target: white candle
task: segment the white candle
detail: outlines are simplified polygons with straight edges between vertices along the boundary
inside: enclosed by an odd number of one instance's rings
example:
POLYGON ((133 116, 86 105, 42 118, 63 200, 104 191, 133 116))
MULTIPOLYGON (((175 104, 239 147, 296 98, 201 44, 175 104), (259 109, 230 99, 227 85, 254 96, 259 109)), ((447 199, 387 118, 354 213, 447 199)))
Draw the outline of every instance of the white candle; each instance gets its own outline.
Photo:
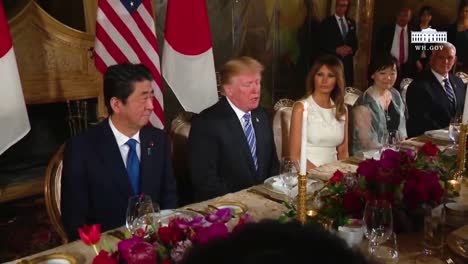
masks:
POLYGON ((306 175, 306 171, 307 171, 306 167, 307 163, 306 153, 307 131, 307 119, 308 113, 307 109, 308 107, 308 103, 304 101, 304 108, 302 118, 302 127, 301 138, 300 159, 300 174, 302 175, 306 175))
POLYGON ((462 122, 463 124, 467 124, 468 122, 468 96, 465 97, 464 108, 462 118, 462 122))

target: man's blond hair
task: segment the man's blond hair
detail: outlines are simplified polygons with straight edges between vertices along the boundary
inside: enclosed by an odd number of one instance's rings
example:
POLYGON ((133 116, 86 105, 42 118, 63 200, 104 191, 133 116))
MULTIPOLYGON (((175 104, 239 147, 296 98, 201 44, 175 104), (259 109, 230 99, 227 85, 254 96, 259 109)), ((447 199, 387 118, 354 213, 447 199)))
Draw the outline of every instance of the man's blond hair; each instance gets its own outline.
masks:
POLYGON ((242 57, 235 58, 228 61, 224 64, 220 72, 220 81, 222 86, 231 82, 232 78, 241 74, 246 73, 261 73, 264 69, 263 65, 255 59, 247 56, 240 56, 242 57))

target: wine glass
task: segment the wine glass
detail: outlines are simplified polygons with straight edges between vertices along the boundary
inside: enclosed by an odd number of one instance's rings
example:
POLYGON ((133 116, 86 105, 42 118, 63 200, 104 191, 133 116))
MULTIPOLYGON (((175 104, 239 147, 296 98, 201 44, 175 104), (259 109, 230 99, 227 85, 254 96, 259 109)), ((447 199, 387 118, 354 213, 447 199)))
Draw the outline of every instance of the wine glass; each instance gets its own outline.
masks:
POLYGON ((368 252, 380 263, 390 264, 391 263, 398 263, 399 255, 398 247, 397 242, 397 238, 396 233, 392 232, 389 238, 384 242, 380 243, 378 247, 374 247, 370 249, 372 251, 368 252))
POLYGON ((147 238, 151 235, 157 231, 158 225, 159 220, 157 219, 159 216, 159 206, 155 209, 157 209, 156 213, 150 196, 147 195, 131 196, 128 201, 128 205, 126 215, 126 226, 129 231, 134 235, 141 236, 139 237, 147 238))
POLYGON ((294 160, 289 157, 283 157, 280 162, 280 177, 284 187, 286 189, 289 202, 292 202, 291 191, 298 183, 298 161, 294 160))
POLYGON ((383 148, 382 151, 386 149, 391 149, 397 151, 399 150, 398 144, 402 141, 402 138, 400 132, 397 130, 389 130, 383 134, 382 139, 383 148))
POLYGON ((393 225, 392 206, 388 201, 384 200, 371 200, 366 203, 363 219, 364 230, 364 234, 369 241, 369 245, 368 249, 371 256, 375 252, 379 252, 379 248, 380 244, 386 241, 391 238, 393 231, 393 225))
POLYGON ((461 117, 460 115, 456 115, 450 120, 449 131, 449 137, 452 143, 452 144, 449 148, 453 150, 459 149, 458 148, 458 142, 460 131, 461 117))

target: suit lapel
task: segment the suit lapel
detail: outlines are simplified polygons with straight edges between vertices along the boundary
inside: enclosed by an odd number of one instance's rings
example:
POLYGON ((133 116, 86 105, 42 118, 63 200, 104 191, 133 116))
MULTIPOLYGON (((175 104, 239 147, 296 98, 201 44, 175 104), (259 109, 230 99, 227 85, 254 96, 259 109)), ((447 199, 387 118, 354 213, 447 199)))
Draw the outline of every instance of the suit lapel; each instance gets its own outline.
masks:
POLYGON ((450 112, 450 108, 448 99, 444 89, 432 72, 429 72, 430 78, 429 76, 430 84, 430 89, 428 89, 428 93, 430 94, 433 99, 432 101, 435 102, 440 105, 441 108, 446 112, 447 116, 451 116, 450 112))
POLYGON ((131 185, 122 158, 119 147, 117 144, 115 137, 110 127, 108 119, 106 119, 98 126, 102 126, 101 129, 103 130, 102 137, 96 142, 97 148, 99 155, 104 162, 106 171, 103 177, 107 177, 109 180, 109 184, 114 184, 118 190, 120 190, 124 195, 128 197, 132 195, 131 185))
POLYGON ((465 101, 464 98, 464 89, 466 88, 459 86, 457 81, 454 76, 455 75, 449 74, 449 79, 454 91, 456 99, 456 106, 457 113, 462 113, 465 101))
MULTIPOLYGON (((153 193, 153 189, 150 188, 156 185, 156 179, 157 175, 155 175, 156 170, 152 167, 156 166, 156 162, 152 159, 162 160, 162 157, 156 157, 162 153, 159 151, 155 151, 155 149, 160 142, 154 142, 150 134, 149 130, 142 128, 140 131, 140 137, 141 157, 140 166, 141 170, 140 174, 141 180, 140 182, 141 186, 141 192, 148 194, 153 193)), ((151 197, 154 199, 157 197, 151 197)))
MULTIPOLYGON (((340 38, 343 42, 344 41, 341 31, 340 27, 337 20, 335 16, 333 14, 332 18, 332 22, 335 32, 334 34, 339 36, 339 40, 340 38)), ((345 18, 344 24, 345 23, 347 23, 345 18)), ((349 33, 349 30, 348 31, 349 33)))
POLYGON ((233 144, 239 144, 239 146, 242 157, 244 157, 247 163, 251 172, 255 174, 255 169, 252 156, 250 150, 243 128, 236 114, 227 101, 227 99, 224 99, 224 105, 226 114, 227 112, 227 117, 226 117, 229 129, 232 133, 232 137, 237 141, 241 138, 240 142, 233 144))

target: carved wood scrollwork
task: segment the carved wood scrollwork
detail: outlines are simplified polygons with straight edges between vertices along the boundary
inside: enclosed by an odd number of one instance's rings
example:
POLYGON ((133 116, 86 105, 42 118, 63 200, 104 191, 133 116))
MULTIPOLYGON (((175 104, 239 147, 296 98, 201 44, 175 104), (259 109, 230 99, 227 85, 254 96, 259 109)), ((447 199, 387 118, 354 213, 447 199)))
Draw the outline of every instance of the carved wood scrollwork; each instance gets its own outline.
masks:
POLYGON ((34 1, 30 1, 18 14, 9 21, 16 56, 26 103, 31 104, 58 102, 64 102, 68 100, 78 100, 99 97, 103 79, 94 66, 93 58, 94 36, 88 33, 82 32, 69 27, 56 20, 47 13, 34 1))

